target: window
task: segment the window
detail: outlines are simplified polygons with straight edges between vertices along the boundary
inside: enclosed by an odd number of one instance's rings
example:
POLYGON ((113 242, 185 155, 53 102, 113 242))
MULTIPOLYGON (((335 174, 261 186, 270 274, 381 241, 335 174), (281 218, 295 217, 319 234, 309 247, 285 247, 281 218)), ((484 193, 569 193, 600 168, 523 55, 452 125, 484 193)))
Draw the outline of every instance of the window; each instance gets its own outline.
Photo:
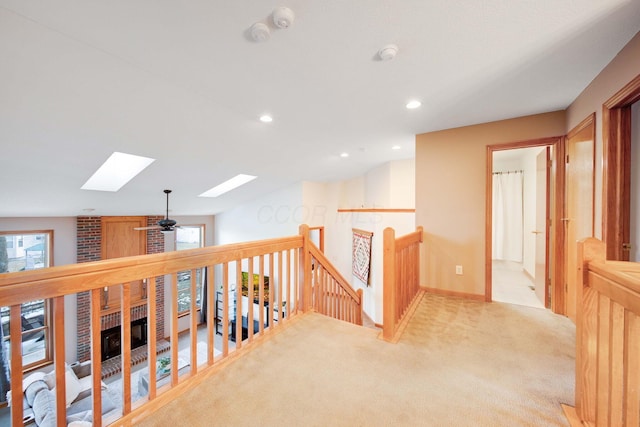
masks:
MULTIPOLYGON (((52 231, 36 231, 32 232, 0 232, 0 274, 48 267, 52 265, 52 231)), ((22 344, 23 366, 27 368, 34 367, 51 360, 50 351, 50 344, 51 340, 50 327, 49 302, 44 300, 37 300, 22 304, 21 318, 22 328, 22 344)), ((2 328, 2 340, 8 355, 10 342, 9 325, 9 307, 0 307, 0 316, 2 328)))
MULTIPOLYGON (((204 247, 204 225, 197 225, 193 226, 182 226, 176 228, 175 237, 176 250, 183 250, 204 247)), ((177 297, 178 295, 178 309, 179 313, 185 312, 190 309, 191 299, 191 294, 190 290, 191 284, 191 270, 178 272, 177 297)), ((201 308, 202 288, 204 277, 202 268, 196 271, 196 307, 201 308)))

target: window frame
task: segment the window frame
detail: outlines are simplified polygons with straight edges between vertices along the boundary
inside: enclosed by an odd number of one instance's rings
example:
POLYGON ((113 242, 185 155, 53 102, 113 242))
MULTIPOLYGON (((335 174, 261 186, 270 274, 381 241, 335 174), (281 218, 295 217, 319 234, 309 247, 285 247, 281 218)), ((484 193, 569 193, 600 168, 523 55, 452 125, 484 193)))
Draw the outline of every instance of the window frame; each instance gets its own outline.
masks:
MULTIPOLYGON (((174 246, 176 251, 197 248, 203 248, 206 244, 205 240, 206 224, 185 224, 176 229, 174 236, 174 246), (192 248, 178 248, 178 234, 180 229, 190 229, 199 229, 199 245, 192 248)), ((201 276, 196 288, 201 294, 204 283, 204 274, 201 273, 203 269, 198 269, 197 273, 201 276)), ((178 316, 184 316, 189 314, 190 306, 190 301, 189 306, 178 311, 178 316)), ((201 311, 202 301, 196 303, 197 311, 201 311)), ((182 272, 178 272, 178 282, 180 276, 182 272)), ((180 295, 179 289, 176 298, 180 295)), ((180 282, 177 285, 178 288, 180 286, 180 282)))
MULTIPOLYGON (((43 325, 29 330, 22 330, 22 342, 25 335, 32 334, 40 331, 44 331, 45 348, 44 349, 44 357, 27 364, 23 364, 23 372, 31 371, 43 366, 53 363, 53 354, 52 337, 53 339, 51 301, 48 299, 34 301, 43 301, 43 325)), ((24 247, 24 236, 31 235, 36 235, 35 244, 42 244, 46 246, 46 250, 44 255, 45 265, 41 267, 27 269, 26 258, 27 256, 25 252, 25 270, 33 270, 50 267, 54 265, 54 230, 18 230, 0 231, 0 237, 6 238, 6 236, 18 236, 23 243, 22 247, 14 244, 12 248, 7 247, 7 249, 26 251, 24 247), (36 238, 40 235, 46 235, 45 240, 36 238)), ((11 339, 9 334, 4 336, 2 345, 11 339)), ((34 300, 22 305, 21 310, 22 313, 25 304, 33 304, 34 300)))

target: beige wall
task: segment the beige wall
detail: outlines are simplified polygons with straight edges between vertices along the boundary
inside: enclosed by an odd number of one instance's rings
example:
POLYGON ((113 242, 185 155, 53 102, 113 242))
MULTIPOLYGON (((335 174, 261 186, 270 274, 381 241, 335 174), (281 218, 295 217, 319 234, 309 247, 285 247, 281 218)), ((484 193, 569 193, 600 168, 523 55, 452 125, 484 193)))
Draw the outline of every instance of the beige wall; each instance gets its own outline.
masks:
POLYGON ((595 236, 600 238, 602 234, 602 160, 602 105, 612 96, 640 73, 640 31, 632 39, 585 89, 567 109, 567 132, 573 128, 592 113, 596 112, 596 155, 595 198, 595 236))
POLYGON ((484 275, 485 251, 485 195, 486 149, 489 145, 563 135, 565 131, 565 111, 549 113, 416 135, 416 225, 423 225, 425 232, 425 242, 421 256, 421 285, 463 294, 485 295, 484 275), (455 265, 463 266, 463 275, 455 275, 455 265))

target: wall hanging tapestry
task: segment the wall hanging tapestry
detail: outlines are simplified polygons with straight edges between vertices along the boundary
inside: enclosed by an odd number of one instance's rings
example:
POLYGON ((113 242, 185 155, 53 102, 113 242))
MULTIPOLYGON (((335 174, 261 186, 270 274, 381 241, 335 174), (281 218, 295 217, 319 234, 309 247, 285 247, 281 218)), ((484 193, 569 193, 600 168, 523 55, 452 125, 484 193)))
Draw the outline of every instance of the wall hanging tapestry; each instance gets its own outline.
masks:
POLYGON ((353 274, 361 280, 365 284, 369 285, 369 277, 371 258, 371 244, 373 233, 367 231, 356 229, 352 229, 353 233, 352 256, 352 268, 353 274))

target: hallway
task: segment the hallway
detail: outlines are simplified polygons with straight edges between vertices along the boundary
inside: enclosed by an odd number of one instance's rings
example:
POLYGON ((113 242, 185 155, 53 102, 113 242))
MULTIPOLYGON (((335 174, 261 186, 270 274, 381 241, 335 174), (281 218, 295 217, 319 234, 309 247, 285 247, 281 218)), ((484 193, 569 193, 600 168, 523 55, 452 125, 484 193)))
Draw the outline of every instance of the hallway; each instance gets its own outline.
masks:
POLYGON ((246 355, 230 361, 227 365, 138 424, 144 426, 191 425, 195 426, 230 425, 238 426, 259 424, 265 426, 298 425, 376 426, 405 425, 439 426, 444 425, 469 426, 567 426, 560 403, 573 404, 575 328, 571 321, 548 311, 501 303, 488 303, 426 294, 398 344, 390 344, 380 340, 375 330, 356 326, 314 313, 303 315, 293 321, 280 333, 261 343, 246 355))
POLYGON ((545 308, 541 301, 537 297, 533 288, 534 284, 531 278, 526 275, 522 268, 522 264, 517 262, 500 260, 492 260, 492 297, 493 301, 520 305, 537 308, 545 308))

